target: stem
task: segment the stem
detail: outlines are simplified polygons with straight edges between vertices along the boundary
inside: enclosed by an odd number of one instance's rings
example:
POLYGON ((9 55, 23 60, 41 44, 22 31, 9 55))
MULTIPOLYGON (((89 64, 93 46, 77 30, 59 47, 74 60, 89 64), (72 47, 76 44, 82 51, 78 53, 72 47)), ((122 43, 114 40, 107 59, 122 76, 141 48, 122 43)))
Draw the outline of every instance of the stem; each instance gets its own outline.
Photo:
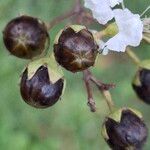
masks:
POLYGON ((85 84, 86 86, 88 96, 88 100, 89 108, 90 106, 92 113, 93 108, 95 108, 94 111, 96 111, 95 102, 94 102, 92 93, 90 85, 90 81, 96 85, 101 92, 105 99, 110 111, 112 112, 113 108, 114 108, 114 104, 112 100, 111 95, 109 92, 109 89, 114 87, 116 85, 112 84, 106 84, 102 82, 101 81, 96 79, 89 70, 85 70, 84 72, 83 70, 83 75, 85 84))
POLYGON ((109 108, 109 109, 111 113, 114 107, 114 104, 112 99, 111 96, 110 92, 109 91, 110 88, 114 88, 116 86, 113 84, 106 84, 102 83, 99 79, 98 81, 94 76, 91 76, 91 81, 96 84, 96 85, 101 92, 106 101, 107 104, 109 108))
POLYGON ((140 17, 141 17, 150 9, 150 5, 141 13, 140 17))
POLYGON ((90 84, 89 80, 90 82, 88 74, 86 71, 83 71, 83 78, 87 92, 88 98, 88 103, 87 103, 90 108, 91 112, 95 112, 96 111, 95 102, 93 98, 93 95, 90 84))
POLYGON ((143 35, 143 40, 144 40, 148 43, 150 43, 150 38, 143 35))
POLYGON ((59 16, 55 18, 47 24, 47 29, 50 30, 51 29, 56 25, 64 20, 73 16, 80 13, 81 12, 83 8, 82 8, 80 0, 76 0, 74 7, 69 11, 65 13, 64 14, 59 16))
POLYGON ((110 90, 108 89, 113 88, 116 86, 113 84, 106 84, 102 82, 99 80, 98 80, 91 74, 90 80, 100 89, 98 90, 110 90))
POLYGON ((138 64, 139 66, 140 60, 136 54, 129 48, 127 48, 126 52, 127 54, 137 66, 138 64))
POLYGON ((94 35, 94 37, 97 39, 102 39, 106 34, 104 30, 103 30, 99 32, 96 32, 94 35))
POLYGON ((125 5, 123 0, 121 3, 122 9, 125 9, 125 5))
POLYGON ((104 96, 105 99, 109 108, 110 112, 112 112, 114 108, 114 103, 111 96, 110 92, 108 90, 104 90, 102 91, 101 91, 103 96, 104 96))

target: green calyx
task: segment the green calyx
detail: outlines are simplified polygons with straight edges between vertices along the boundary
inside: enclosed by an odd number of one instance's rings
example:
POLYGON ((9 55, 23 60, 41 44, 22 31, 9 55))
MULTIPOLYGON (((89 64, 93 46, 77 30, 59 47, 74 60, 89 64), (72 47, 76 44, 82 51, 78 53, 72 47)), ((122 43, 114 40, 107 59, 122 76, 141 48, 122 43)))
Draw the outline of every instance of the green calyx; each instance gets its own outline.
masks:
POLYGON ((117 24, 115 22, 110 24, 103 30, 103 31, 105 35, 110 36, 111 37, 115 35, 119 32, 117 24))
POLYGON ((103 124, 102 128, 101 133, 103 137, 106 141, 109 140, 109 136, 108 136, 105 124, 103 124))
MULTIPOLYGON (((118 109, 116 110, 112 113, 106 117, 106 122, 107 120, 107 119, 111 119, 119 123, 120 123, 122 115, 123 110, 124 111, 128 111, 128 110, 135 114, 137 116, 142 119, 142 114, 138 111, 134 109, 130 108, 123 107, 123 108, 118 109)), ((109 136, 108 136, 105 124, 103 124, 102 131, 102 135, 106 141, 107 140, 109 139, 109 136)))
POLYGON ((59 31, 55 38, 54 43, 54 44, 58 44, 59 37, 61 36, 62 32, 66 30, 68 28, 69 28, 73 29, 75 33, 77 33, 84 29, 86 29, 86 27, 81 25, 69 25, 71 26, 67 26, 63 29, 59 31))
POLYGON ((122 115, 122 112, 125 111, 129 110, 139 117, 140 118, 142 118, 142 114, 138 111, 134 109, 127 107, 129 108, 124 107, 122 108, 121 108, 115 111, 109 115, 108 116, 107 118, 113 119, 115 121, 119 123, 120 123, 122 115))
POLYGON ((133 80, 133 84, 137 86, 141 86, 140 75, 139 74, 140 70, 145 69, 146 69, 150 70, 150 60, 145 60, 139 63, 139 68, 133 80))
POLYGON ((59 38, 63 31, 64 30, 60 30, 57 34, 54 41, 54 44, 58 44, 59 38))
POLYGON ((39 67, 43 66, 47 67, 50 81, 54 84, 55 83, 60 79, 64 78, 63 72, 62 71, 60 67, 56 62, 53 55, 51 57, 47 57, 38 59, 30 62, 27 66, 28 72, 28 80, 30 80, 34 75, 38 69, 39 67))
POLYGON ((72 29, 77 33, 84 29, 86 29, 86 27, 81 25, 70 25, 72 26, 68 26, 67 28, 71 28, 72 29))
POLYGON ((139 70, 138 69, 137 73, 136 73, 132 83, 137 86, 141 86, 141 83, 139 74, 139 70))

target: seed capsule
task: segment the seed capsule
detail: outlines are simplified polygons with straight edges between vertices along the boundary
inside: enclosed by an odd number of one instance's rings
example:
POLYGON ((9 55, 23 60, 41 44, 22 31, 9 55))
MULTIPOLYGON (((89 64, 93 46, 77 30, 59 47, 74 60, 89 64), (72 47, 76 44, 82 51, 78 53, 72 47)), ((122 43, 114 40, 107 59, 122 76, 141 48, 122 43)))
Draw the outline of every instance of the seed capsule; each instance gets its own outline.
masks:
POLYGON ((44 59, 46 60, 40 59, 42 60, 35 61, 29 64, 23 73, 21 78, 20 89, 21 95, 25 102, 30 105, 37 108, 46 108, 53 105, 58 101, 61 96, 62 95, 65 83, 63 76, 59 73, 57 68, 51 68, 48 63, 48 60, 44 59))
POLYGON ((138 111, 128 108, 122 108, 124 109, 120 109, 109 115, 106 119, 103 125, 102 134, 109 146, 114 150, 126 150, 130 149, 135 150, 140 150, 145 142, 147 138, 148 132, 148 130, 143 120, 141 115, 138 111))
POLYGON ((41 21, 39 19, 28 16, 21 16, 11 20, 6 26, 3 32, 3 40, 6 47, 11 54, 16 56, 20 58, 29 59, 41 55, 49 46, 49 36, 45 24, 41 21))
POLYGON ((143 101, 148 104, 150 104, 150 61, 148 60, 144 61, 143 61, 140 65, 139 69, 136 74, 133 81, 132 86, 138 97, 143 101))
POLYGON ((66 69, 72 72, 76 72, 84 70, 94 65, 97 54, 98 45, 97 45, 91 32, 84 26, 77 25, 73 25, 67 27, 63 30, 60 31, 56 37, 54 47, 54 52, 56 61, 62 66, 66 69))

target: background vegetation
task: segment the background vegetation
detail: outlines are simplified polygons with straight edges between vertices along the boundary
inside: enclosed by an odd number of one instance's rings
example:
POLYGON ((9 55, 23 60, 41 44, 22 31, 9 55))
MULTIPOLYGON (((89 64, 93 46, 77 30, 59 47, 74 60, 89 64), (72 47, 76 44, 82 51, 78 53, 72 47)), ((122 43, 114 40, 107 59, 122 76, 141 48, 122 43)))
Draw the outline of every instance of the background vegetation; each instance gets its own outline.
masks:
MULTIPOLYGON (((105 102, 97 89, 93 87, 98 110, 95 114, 90 112, 86 104, 86 94, 83 83, 81 81, 82 77, 82 73, 74 74, 65 71, 65 75, 67 80, 67 87, 64 95, 61 101, 60 101, 53 107, 43 110, 35 109, 25 104, 21 98, 19 91, 19 76, 27 61, 16 58, 9 54, 3 44, 2 37, 2 32, 7 22, 21 13, 35 16, 47 21, 48 21, 57 16, 70 9, 74 0, 0 0, 0 29, 1 33, 0 44, 0 119, 0 149, 3 150, 67 150, 107 150, 109 149, 100 134, 100 129, 104 118, 108 112, 105 102)), ((128 58, 125 53, 113 53, 106 56, 100 56, 93 71, 97 77, 105 82, 113 82, 117 84, 116 88, 110 91, 117 106, 129 106, 138 109, 143 113, 145 120, 150 130, 150 106, 143 103, 138 100, 131 87, 131 82, 135 72, 136 68, 128 58)), ((126 6, 131 9, 135 13, 141 13, 149 4, 149 0, 125 0, 126 6)), ((142 59, 150 58, 150 45, 143 42, 141 46, 135 49, 135 51, 140 57, 142 59)), ((58 25, 50 31, 51 39, 51 48, 56 34, 65 24, 65 22, 58 25)), ((147 142, 144 150, 150 150, 150 135, 147 142)), ((93 25, 92 27, 99 29, 99 25, 93 25)))

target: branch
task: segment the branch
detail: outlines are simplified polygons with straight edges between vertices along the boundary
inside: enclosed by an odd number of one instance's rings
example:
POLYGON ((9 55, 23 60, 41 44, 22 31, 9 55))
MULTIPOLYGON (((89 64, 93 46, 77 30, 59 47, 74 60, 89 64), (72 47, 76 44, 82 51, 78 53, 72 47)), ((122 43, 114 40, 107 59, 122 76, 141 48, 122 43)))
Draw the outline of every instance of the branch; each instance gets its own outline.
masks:
POLYGON ((82 12, 83 11, 83 7, 81 5, 81 1, 80 0, 76 0, 75 4, 71 10, 67 12, 62 15, 55 18, 47 24, 47 29, 50 30, 51 29, 56 25, 64 20, 73 16, 82 12))
POLYGON ((90 84, 90 76, 89 76, 87 71, 83 71, 83 78, 85 85, 88 97, 88 102, 87 103, 90 108, 91 112, 95 112, 96 110, 95 102, 93 98, 93 95, 90 84))
POLYGON ((104 97, 109 108, 110 112, 112 112, 114 108, 114 104, 110 93, 109 90, 103 90, 102 92, 101 90, 103 97, 104 97))
POLYGON ((88 98, 88 105, 93 113, 94 112, 96 111, 95 101, 94 101, 92 92, 90 82, 94 83, 98 88, 100 90, 106 101, 110 111, 112 111, 114 106, 111 96, 111 93, 110 95, 109 90, 110 88, 114 88, 116 86, 113 84, 106 84, 102 82, 101 81, 96 79, 89 70, 85 70, 84 72, 83 70, 83 77, 85 84, 87 92, 88 98))

